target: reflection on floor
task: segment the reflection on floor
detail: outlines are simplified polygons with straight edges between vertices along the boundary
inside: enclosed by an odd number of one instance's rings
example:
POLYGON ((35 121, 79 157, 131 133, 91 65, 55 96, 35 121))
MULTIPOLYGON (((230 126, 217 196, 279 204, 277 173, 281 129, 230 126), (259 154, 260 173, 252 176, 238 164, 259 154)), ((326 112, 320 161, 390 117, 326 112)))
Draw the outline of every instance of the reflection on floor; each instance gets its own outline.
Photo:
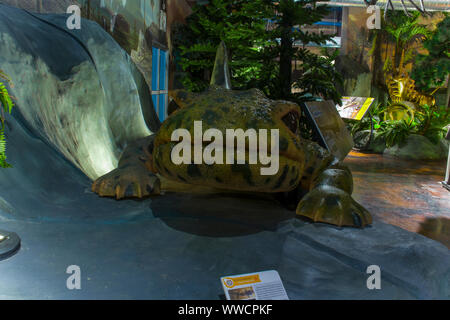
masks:
POLYGON ((416 232, 438 241, 450 248, 450 192, 443 188, 440 182, 444 179, 446 160, 421 162, 404 160, 373 154, 368 154, 353 152, 346 158, 345 162, 352 170, 355 185, 354 198, 362 204, 377 218, 387 223, 393 224, 410 231, 416 232))

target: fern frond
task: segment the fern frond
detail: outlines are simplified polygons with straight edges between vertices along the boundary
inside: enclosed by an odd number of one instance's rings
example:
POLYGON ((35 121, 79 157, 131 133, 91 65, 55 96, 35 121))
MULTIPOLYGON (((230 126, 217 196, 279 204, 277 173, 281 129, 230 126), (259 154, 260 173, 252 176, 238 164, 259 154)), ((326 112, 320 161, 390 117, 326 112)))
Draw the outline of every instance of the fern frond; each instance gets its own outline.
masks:
POLYGON ((0 103, 3 107, 3 110, 6 112, 11 113, 12 109, 14 105, 10 95, 7 89, 3 83, 1 81, 0 83, 0 103))
MULTIPOLYGON (((4 83, 0 82, 0 109, 1 113, 0 118, 0 167, 7 168, 12 166, 6 162, 6 139, 4 129, 5 131, 4 122, 4 112, 11 113, 14 104, 4 83)), ((5 79, 12 88, 11 79, 0 69, 0 78, 5 79)))
POLYGON ((0 154, 5 154, 6 150, 6 142, 4 132, 4 128, 0 128, 0 154))
POLYGON ((0 128, 0 167, 7 168, 11 167, 11 166, 6 160, 6 141, 4 132, 4 128, 2 125, 0 128))

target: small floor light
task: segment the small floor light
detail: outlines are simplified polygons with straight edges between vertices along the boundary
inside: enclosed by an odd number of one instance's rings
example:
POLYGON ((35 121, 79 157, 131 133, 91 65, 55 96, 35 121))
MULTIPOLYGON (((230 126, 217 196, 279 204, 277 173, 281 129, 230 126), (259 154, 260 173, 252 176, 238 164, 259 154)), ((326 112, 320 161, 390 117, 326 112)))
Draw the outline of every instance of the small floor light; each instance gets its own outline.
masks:
POLYGON ((16 233, 0 230, 0 260, 3 260, 13 255, 19 250, 20 246, 20 239, 16 233))

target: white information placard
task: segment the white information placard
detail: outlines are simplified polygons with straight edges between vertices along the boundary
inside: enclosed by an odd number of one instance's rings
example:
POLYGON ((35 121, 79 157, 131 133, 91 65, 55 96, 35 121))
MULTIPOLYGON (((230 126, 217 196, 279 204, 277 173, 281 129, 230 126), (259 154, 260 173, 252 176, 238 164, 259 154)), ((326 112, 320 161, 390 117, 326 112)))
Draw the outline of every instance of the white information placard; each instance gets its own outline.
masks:
POLYGON ((281 279, 277 271, 273 270, 239 275, 222 277, 221 281, 227 300, 289 300, 281 279))
POLYGON ((373 103, 375 99, 374 98, 358 97, 342 97, 342 105, 336 105, 337 110, 342 118, 358 120, 362 120, 362 119, 368 111, 373 103))

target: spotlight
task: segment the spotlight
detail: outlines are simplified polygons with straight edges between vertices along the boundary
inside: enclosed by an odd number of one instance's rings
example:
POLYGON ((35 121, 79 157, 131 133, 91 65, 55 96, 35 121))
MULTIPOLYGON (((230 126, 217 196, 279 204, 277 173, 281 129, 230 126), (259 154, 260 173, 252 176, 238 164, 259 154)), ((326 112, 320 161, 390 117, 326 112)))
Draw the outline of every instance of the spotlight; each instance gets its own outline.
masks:
POLYGON ((20 248, 20 244, 21 242, 19 237, 16 233, 0 230, 0 261, 8 258, 15 254, 19 249, 20 248))

